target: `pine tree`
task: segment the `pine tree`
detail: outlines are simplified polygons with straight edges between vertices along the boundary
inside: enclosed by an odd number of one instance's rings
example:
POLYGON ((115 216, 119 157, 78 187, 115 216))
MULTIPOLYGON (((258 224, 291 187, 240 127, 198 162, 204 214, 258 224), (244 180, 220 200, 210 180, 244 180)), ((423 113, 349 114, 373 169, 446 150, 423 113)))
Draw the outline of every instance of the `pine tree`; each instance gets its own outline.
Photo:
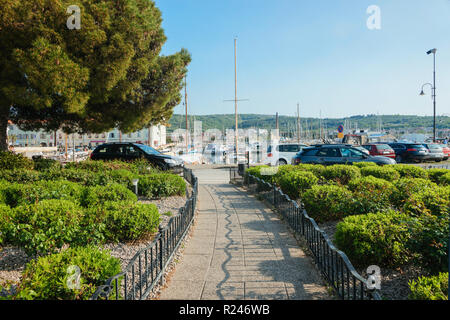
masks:
POLYGON ((140 129, 148 125, 168 122, 175 106, 179 103, 182 81, 191 58, 185 49, 170 56, 160 56, 161 49, 166 40, 162 26, 161 13, 152 0, 36 0, 30 1, 0 0, 0 150, 7 150, 6 135, 7 122, 11 120, 26 130, 44 129, 51 132, 61 128, 66 132, 99 133, 118 127, 125 133, 140 129), (81 10, 81 29, 70 30, 66 25, 70 15, 66 8, 76 4, 81 10))

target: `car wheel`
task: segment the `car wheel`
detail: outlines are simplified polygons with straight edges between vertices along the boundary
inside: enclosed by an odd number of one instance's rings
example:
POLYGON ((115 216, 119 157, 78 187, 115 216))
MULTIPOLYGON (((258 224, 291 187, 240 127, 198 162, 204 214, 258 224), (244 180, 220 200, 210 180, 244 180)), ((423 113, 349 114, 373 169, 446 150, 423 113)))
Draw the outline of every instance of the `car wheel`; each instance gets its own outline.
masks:
POLYGON ((283 159, 279 159, 277 162, 277 166, 287 165, 287 161, 283 159))
POLYGON ((395 159, 397 163, 402 163, 403 160, 401 156, 399 155, 397 155, 395 159))

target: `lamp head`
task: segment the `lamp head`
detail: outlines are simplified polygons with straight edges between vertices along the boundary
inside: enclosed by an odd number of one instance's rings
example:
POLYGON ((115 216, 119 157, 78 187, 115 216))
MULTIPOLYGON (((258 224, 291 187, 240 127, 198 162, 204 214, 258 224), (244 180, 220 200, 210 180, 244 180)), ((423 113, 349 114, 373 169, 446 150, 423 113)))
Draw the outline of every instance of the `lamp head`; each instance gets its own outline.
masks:
POLYGON ((420 96, 424 96, 425 94, 423 90, 422 90, 420 94, 420 96))
POLYGON ((437 49, 435 48, 430 50, 426 53, 429 55, 432 53, 435 54, 437 51, 437 49))

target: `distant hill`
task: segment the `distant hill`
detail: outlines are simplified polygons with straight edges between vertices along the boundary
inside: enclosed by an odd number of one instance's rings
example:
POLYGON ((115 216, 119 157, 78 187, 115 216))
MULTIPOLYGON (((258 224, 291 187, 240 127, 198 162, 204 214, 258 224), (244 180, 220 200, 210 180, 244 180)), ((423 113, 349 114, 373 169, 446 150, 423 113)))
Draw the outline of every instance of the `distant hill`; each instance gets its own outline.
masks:
MULTIPOLYGON (((322 126, 330 131, 336 131, 339 125, 347 124, 347 128, 369 129, 375 131, 379 128, 380 120, 382 129, 387 131, 404 132, 422 132, 433 127, 433 117, 429 116, 399 115, 357 115, 355 116, 338 119, 332 119, 326 118, 322 119, 322 126)), ((188 116, 190 128, 193 128, 194 121, 201 121, 203 130, 212 129, 231 129, 235 127, 235 118, 234 114, 227 114, 223 115, 214 115, 188 116)), ((276 125, 276 119, 275 115, 244 114, 239 114, 239 128, 245 129, 252 128, 274 129, 276 125)), ((297 122, 296 117, 284 116, 279 116, 279 127, 281 133, 296 132, 297 122)), ((170 121, 171 127, 167 129, 169 133, 178 128, 185 128, 185 115, 175 114, 170 121)), ((310 132, 314 132, 318 131, 319 125, 319 118, 301 118, 301 124, 303 129, 307 127, 310 132)), ((450 117, 446 116, 436 117, 436 125, 437 129, 445 129, 450 130, 450 117)))

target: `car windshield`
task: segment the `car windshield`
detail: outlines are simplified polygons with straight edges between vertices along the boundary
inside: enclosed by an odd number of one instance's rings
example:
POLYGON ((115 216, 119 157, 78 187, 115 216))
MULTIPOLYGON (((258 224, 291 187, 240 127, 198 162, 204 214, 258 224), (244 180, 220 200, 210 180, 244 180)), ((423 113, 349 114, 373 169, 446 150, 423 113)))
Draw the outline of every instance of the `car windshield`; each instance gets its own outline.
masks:
POLYGON ((442 148, 448 148, 448 145, 444 144, 438 145, 442 148))
POLYGON ((145 152, 149 154, 158 155, 160 155, 160 152, 149 146, 145 145, 137 144, 137 146, 143 150, 145 152))
POLYGON ((429 144, 428 147, 430 149, 440 149, 441 147, 439 145, 429 144))

